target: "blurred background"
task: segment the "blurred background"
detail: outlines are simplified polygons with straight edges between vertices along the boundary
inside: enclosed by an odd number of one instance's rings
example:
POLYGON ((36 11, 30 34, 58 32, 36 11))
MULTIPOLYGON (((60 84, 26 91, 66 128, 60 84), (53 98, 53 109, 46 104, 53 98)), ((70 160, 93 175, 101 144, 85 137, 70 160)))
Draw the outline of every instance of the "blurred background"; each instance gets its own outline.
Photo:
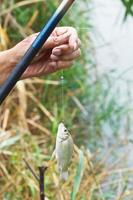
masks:
MULTIPOLYGON (((19 82, 11 94, 0 108, 0 200, 40 199, 38 195, 39 191, 37 182, 25 165, 23 158, 26 158, 37 174, 38 172, 38 166, 43 165, 47 166, 54 148, 58 123, 59 123, 63 116, 63 109, 65 112, 65 123, 72 135, 75 145, 75 149, 70 169, 70 174, 69 179, 65 184, 60 182, 55 163, 51 163, 46 173, 45 183, 46 199, 53 200, 133 200, 133 140, 132 131, 133 105, 132 101, 133 93, 133 79, 132 72, 133 58, 132 54, 133 44, 133 0, 93 0, 77 0, 66 16, 63 19, 59 26, 71 26, 75 27, 82 42, 82 56, 77 60, 72 68, 64 72, 64 82, 63 86, 64 94, 63 107, 62 104, 62 86, 61 81, 62 71, 45 77, 29 79, 19 82)), ((35 32, 38 32, 57 7, 61 1, 43 0, 25 0, 21 1, 13 0, 0 0, 0 50, 2 51, 10 48, 23 39, 35 32)))

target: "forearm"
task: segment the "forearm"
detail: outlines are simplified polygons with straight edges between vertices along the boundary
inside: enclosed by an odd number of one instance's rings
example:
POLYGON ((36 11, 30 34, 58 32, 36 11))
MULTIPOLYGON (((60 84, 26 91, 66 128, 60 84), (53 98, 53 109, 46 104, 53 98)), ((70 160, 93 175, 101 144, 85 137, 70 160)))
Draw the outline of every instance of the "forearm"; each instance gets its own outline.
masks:
POLYGON ((0 85, 2 85, 6 79, 10 72, 12 68, 12 67, 15 63, 12 49, 11 49, 4 51, 0 52, 0 85))

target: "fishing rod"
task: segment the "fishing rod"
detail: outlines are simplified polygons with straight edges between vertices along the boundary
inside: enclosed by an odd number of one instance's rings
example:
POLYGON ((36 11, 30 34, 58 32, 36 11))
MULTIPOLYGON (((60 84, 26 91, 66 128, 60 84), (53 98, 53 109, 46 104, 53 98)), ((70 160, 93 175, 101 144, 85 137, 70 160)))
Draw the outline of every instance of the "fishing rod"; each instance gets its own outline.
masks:
POLYGON ((68 10, 71 6, 75 0, 63 0, 55 12, 44 26, 42 30, 35 40, 33 42, 30 47, 22 58, 20 62, 16 65, 10 74, 7 79, 4 83, 0 88, 0 106, 16 84, 17 82, 30 64, 39 51, 47 40, 55 28, 68 10))

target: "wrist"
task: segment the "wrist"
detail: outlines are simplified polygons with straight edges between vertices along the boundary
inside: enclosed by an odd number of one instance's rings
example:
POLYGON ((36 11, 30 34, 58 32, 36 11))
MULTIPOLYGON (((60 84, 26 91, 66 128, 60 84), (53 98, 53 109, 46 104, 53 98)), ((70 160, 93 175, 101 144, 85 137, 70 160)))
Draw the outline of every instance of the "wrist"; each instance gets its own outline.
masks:
POLYGON ((3 70, 4 70, 8 67, 13 66, 15 64, 16 64, 15 54, 13 50, 13 48, 11 48, 11 49, 0 52, 0 71, 3 70))
POLYGON ((3 83, 12 69, 12 68, 16 63, 15 64, 14 53, 12 50, 12 49, 11 49, 4 51, 0 52, 0 85, 3 83))

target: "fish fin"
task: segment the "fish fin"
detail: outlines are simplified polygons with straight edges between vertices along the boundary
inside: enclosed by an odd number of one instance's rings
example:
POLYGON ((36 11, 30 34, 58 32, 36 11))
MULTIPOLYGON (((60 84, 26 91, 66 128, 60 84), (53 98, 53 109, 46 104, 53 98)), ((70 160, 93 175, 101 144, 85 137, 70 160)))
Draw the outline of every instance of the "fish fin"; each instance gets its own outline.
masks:
POLYGON ((60 175, 60 179, 63 181, 67 181, 68 179, 68 171, 64 172, 61 172, 60 175))

